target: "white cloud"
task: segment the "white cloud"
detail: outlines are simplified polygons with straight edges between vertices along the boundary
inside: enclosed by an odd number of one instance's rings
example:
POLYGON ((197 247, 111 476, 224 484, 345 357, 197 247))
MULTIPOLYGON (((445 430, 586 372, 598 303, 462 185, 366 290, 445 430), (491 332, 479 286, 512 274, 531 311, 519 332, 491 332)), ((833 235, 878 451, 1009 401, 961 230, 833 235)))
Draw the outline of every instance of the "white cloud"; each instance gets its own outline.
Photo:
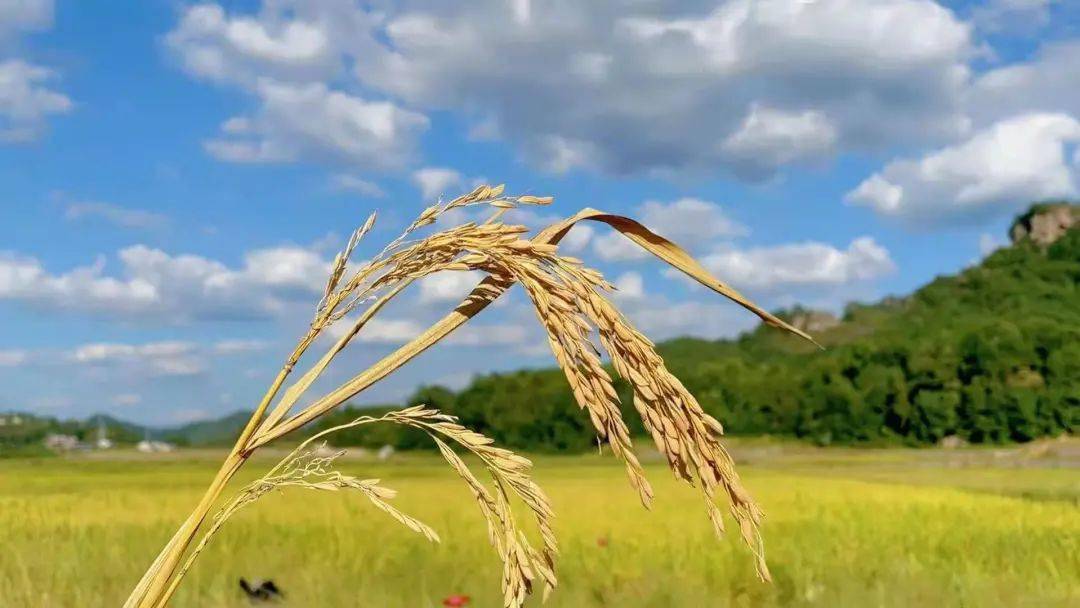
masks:
MULTIPOLYGON (((205 345, 183 340, 169 340, 137 344, 106 342, 96 342, 79 345, 63 353, 61 360, 77 366, 89 366, 119 370, 126 373, 127 377, 186 376, 201 374, 208 370, 207 364, 215 357, 252 352, 265 348, 265 342, 254 340, 224 340, 205 345)), ((133 405, 142 399, 137 395, 119 395, 115 402, 120 405, 133 405), (123 397, 127 402, 120 402, 123 397)), ((39 353, 41 361, 56 362, 56 356, 45 357, 48 353, 39 353)))
POLYGON ((636 209, 638 216, 645 225, 659 234, 686 247, 695 247, 721 237, 734 237, 747 235, 749 231, 745 226, 728 217, 721 207, 714 203, 695 198, 682 198, 669 203, 647 201, 636 209))
POLYGON ((399 169, 412 158, 416 137, 428 128, 427 117, 384 100, 372 100, 352 92, 338 76, 343 72, 345 55, 361 52, 367 34, 378 18, 342 1, 303 2, 286 0, 267 2, 256 15, 229 15, 220 5, 208 3, 187 7, 175 29, 166 36, 166 45, 190 75, 237 87, 251 94, 259 106, 253 114, 232 117, 221 124, 221 135, 204 143, 207 151, 220 160, 244 163, 286 162, 320 160, 368 169, 399 169))
POLYGON ((220 160, 242 163, 286 162, 319 158, 367 168, 390 169, 401 167, 412 157, 415 137, 428 128, 428 118, 385 101, 368 101, 360 97, 332 89, 321 83, 295 84, 263 78, 257 82, 254 90, 261 103, 256 115, 233 117, 223 123, 220 136, 205 142, 206 151, 220 160))
POLYGON ((425 167, 412 172, 411 179, 420 191, 422 198, 426 201, 432 201, 441 196, 452 195, 451 189, 460 189, 464 181, 463 175, 453 169, 438 167, 425 167))
POLYGON ((426 277, 420 281, 419 287, 420 291, 419 301, 422 303, 459 302, 487 275, 478 271, 454 271, 452 272, 442 272, 426 277))
POLYGON ((269 7, 256 17, 239 16, 229 17, 221 6, 214 4, 198 4, 185 10, 177 27, 165 37, 166 44, 177 56, 185 70, 194 75, 221 82, 239 81, 251 85, 260 76, 293 77, 328 77, 340 63, 327 31, 321 24, 299 16, 293 19, 284 18, 269 7))
POLYGON ((75 202, 68 205, 65 210, 64 217, 68 220, 79 220, 89 218, 97 218, 124 228, 148 229, 161 227, 168 223, 169 218, 162 214, 139 209, 127 208, 108 203, 96 202, 75 202))
POLYGON ((105 259, 58 274, 50 273, 37 259, 0 254, 0 299, 26 303, 40 309, 59 309, 122 317, 131 316, 171 321, 213 318, 255 318, 284 314, 295 300, 309 301, 322 291, 330 263, 311 250, 295 247, 259 249, 246 252, 241 267, 231 268, 218 261, 195 255, 174 255, 142 245, 134 245, 118 252, 121 272, 116 275, 105 274, 105 259))
POLYGON ((57 78, 57 74, 48 68, 28 63, 18 59, 11 59, 0 62, 0 142, 16 143, 35 140, 44 132, 46 119, 51 115, 69 113, 73 107, 73 102, 65 95, 50 88, 49 83, 57 78))
POLYGON ((754 104, 741 126, 723 142, 723 148, 741 173, 748 178, 770 175, 782 166, 797 162, 817 161, 830 156, 838 138, 836 129, 828 118, 819 111, 785 112, 754 104))
MULTIPOLYGON (((365 91, 389 96, 414 109, 462 111, 471 122, 473 134, 509 139, 535 165, 557 172, 583 167, 618 173, 645 173, 725 168, 757 180, 780 166, 840 150, 872 148, 953 136, 966 127, 960 99, 970 73, 965 62, 975 53, 971 26, 935 2, 924 0, 732 0, 710 6, 681 2, 615 3, 540 3, 479 0, 451 3, 422 0, 366 6, 342 1, 265 0, 255 12, 228 12, 215 3, 188 7, 165 42, 188 74, 253 91, 264 78, 296 87, 318 83, 354 87, 342 74, 350 68, 365 91)), ((225 140, 214 146, 221 157, 246 159, 272 157, 279 151, 225 140)))
MULTIPOLYGON (((415 321, 407 319, 390 319, 375 317, 361 330, 355 339, 361 342, 383 344, 399 344, 407 342, 424 331, 426 327, 415 321)), ((332 330, 337 328, 339 332, 349 329, 343 324, 331 326, 332 330)))
MULTIPOLYGON (((58 80, 58 73, 48 68, 17 57, 0 58, 0 143, 20 143, 36 140, 45 132, 47 119, 51 116, 70 112, 74 105, 70 98, 52 88, 52 83, 58 80)), ((19 34, 50 29, 53 23, 53 2, 49 0, 10 0, 0 2, 0 48, 14 46, 19 34)))
POLYGON ((731 248, 719 250, 701 259, 702 264, 720 278, 741 289, 773 290, 794 287, 829 287, 874 280, 895 271, 895 266, 887 250, 875 242, 872 237, 864 236, 853 240, 845 250, 817 242, 809 242, 743 249, 731 248))
POLYGON ((584 250, 592 240, 595 234, 594 228, 583 223, 578 223, 565 235, 559 245, 561 252, 573 254, 584 250))
POLYGON ((761 169, 804 160, 820 150, 868 148, 954 136, 965 128, 960 99, 969 74, 966 62, 973 52, 971 28, 942 6, 925 0, 731 0, 703 13, 701 5, 677 3, 532 3, 526 20, 506 1, 478 0, 458 3, 415 2, 401 8, 383 7, 385 16, 368 38, 368 51, 356 57, 355 71, 366 85, 398 97, 416 108, 462 110, 486 131, 508 138, 534 162, 556 172, 582 166, 618 173, 730 169, 752 162, 761 169), (745 112, 756 104, 762 109, 748 121, 745 112))
POLYGON ((613 284, 617 290, 614 295, 615 299, 628 300, 638 300, 644 298, 644 282, 641 274, 634 271, 628 271, 614 279, 613 284))
POLYGON ((592 248, 599 258, 605 261, 616 262, 623 262, 647 259, 651 255, 642 248, 618 232, 612 231, 601 235, 592 239, 592 248))
POLYGON ((5 350, 0 350, 0 367, 15 367, 24 364, 28 359, 28 354, 25 350, 13 349, 7 349, 5 350))
POLYGON ((15 32, 38 31, 47 29, 52 26, 54 9, 52 0, 7 0, 0 3, 0 41, 15 32))
POLYGON ((997 211, 1019 209, 1034 200, 1075 195, 1075 166, 1070 164, 1067 151, 1080 141, 1080 122, 1065 114, 1028 114, 1000 121, 976 133, 968 140, 933 152, 920 159, 892 161, 849 193, 846 200, 854 204, 869 206, 882 215, 898 217, 914 222, 972 218, 990 215, 997 211))
POLYGON ((335 190, 345 192, 353 192, 365 196, 377 198, 385 197, 385 193, 378 184, 349 174, 337 174, 331 178, 332 185, 335 190))
MULTIPOLYGON (((682 198, 671 202, 647 201, 636 208, 634 216, 653 231, 685 248, 694 249, 721 238, 742 236, 748 233, 748 228, 728 217, 721 207, 711 202, 693 198, 682 198)), ((635 261, 649 258, 650 254, 618 232, 612 231, 592 239, 593 250, 604 261, 635 261)))
POLYGON ((1080 40, 1049 42, 1040 48, 1034 58, 1029 61, 1018 62, 987 71, 979 76, 972 85, 967 95, 967 104, 969 111, 979 125, 984 126, 1015 115, 1041 112, 1070 114, 1075 117, 1080 115, 1080 40))
POLYGON ((180 341, 165 341, 141 344, 99 343, 85 344, 74 349, 69 355, 74 363, 86 365, 98 365, 123 364, 143 370, 152 375, 177 376, 195 375, 205 371, 205 365, 196 355, 197 346, 192 343, 180 341))

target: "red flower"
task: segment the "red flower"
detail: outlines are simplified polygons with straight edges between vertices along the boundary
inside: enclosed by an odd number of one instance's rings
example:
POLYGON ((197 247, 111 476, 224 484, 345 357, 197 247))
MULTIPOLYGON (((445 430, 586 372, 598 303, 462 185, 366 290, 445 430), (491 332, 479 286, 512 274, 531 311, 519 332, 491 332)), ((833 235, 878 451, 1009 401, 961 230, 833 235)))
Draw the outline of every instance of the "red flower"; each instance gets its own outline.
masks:
POLYGON ((598 537, 596 541, 599 548, 605 548, 609 546, 609 541, 608 537, 604 536, 605 537, 598 537))
POLYGON ((466 606, 470 601, 470 597, 466 595, 459 595, 455 594, 447 597, 442 602, 443 606, 451 608, 460 608, 466 606))

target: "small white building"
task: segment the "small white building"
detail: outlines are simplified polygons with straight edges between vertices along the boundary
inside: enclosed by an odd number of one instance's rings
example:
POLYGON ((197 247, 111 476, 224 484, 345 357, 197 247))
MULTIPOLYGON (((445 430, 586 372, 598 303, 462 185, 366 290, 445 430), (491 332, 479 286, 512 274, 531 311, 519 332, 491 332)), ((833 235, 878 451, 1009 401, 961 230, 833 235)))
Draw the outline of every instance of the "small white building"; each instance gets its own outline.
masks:
POLYGON ((394 447, 388 444, 383 446, 378 450, 377 455, 378 460, 385 461, 389 459, 394 455, 395 451, 394 447))
POLYGON ((111 449, 114 445, 112 441, 108 436, 106 427, 103 419, 99 418, 99 422, 96 437, 94 444, 96 449, 103 450, 111 449))
POLYGON ((43 442, 46 448, 56 451, 70 451, 82 447, 77 438, 71 435, 53 433, 46 436, 43 442))
POLYGON ((136 450, 142 453, 167 453, 175 450, 175 446, 169 443, 161 441, 156 441, 148 439, 144 439, 136 444, 136 450))

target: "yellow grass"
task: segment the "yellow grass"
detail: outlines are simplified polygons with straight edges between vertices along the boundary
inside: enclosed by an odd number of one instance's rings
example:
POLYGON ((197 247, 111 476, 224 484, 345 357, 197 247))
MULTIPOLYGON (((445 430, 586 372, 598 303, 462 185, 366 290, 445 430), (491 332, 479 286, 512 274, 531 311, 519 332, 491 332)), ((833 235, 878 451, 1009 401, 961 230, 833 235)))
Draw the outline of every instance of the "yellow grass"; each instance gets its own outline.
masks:
MULTIPOLYGON (((767 509, 768 556, 775 583, 762 584, 735 534, 718 543, 707 520, 699 516, 701 495, 674 480, 660 463, 644 465, 657 493, 652 512, 643 510, 615 459, 591 457, 540 457, 534 475, 552 498, 561 550, 558 587, 547 606, 912 606, 1064 606, 1080 604, 1080 476, 1075 469, 999 469, 980 462, 966 468, 947 468, 910 452, 845 451, 820 453, 742 467, 746 484, 767 509)), ((273 577, 295 606, 438 607, 444 597, 456 593, 471 595, 473 606, 499 606, 501 565, 487 544, 485 526, 465 486, 435 456, 405 456, 393 464, 348 459, 341 468, 360 477, 383 478, 382 484, 400 491, 394 505, 432 525, 443 540, 436 546, 395 522, 358 494, 290 490, 266 497, 234 517, 203 553, 174 598, 177 606, 244 606, 236 578, 273 577)), ((111 607, 121 604, 149 561, 198 498, 219 454, 148 461, 86 460, 0 461, 0 605, 6 607, 111 607)), ((268 455, 252 472, 264 470, 273 457, 268 455)))

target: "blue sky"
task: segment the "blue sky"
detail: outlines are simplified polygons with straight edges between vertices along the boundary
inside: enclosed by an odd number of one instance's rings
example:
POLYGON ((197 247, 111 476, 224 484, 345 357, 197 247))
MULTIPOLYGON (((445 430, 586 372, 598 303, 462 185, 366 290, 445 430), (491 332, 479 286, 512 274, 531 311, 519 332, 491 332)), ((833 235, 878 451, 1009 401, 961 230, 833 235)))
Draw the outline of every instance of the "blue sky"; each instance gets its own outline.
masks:
MULTIPOLYGON (((908 292, 938 274, 955 272, 1001 244, 1010 218, 1034 199, 1075 196, 1080 160, 1080 12, 1068 2, 1017 0, 939 4, 926 0, 642 0, 602 3, 491 0, 454 3, 273 0, 198 4, 163 1, 96 3, 0 0, 0 383, 0 407, 71 417, 101 411, 156 424, 176 423, 249 407, 307 322, 328 262, 352 229, 378 208, 381 221, 359 250, 362 255, 395 236, 416 213, 440 195, 453 196, 481 181, 506 182, 510 192, 555 195, 555 205, 520 218, 536 227, 588 205, 635 216, 692 250, 709 269, 770 308, 799 302, 839 312, 846 302, 908 292)), ((565 247, 603 271, 622 288, 615 300, 652 337, 733 335, 753 326, 753 317, 670 276, 612 234, 579 230, 565 247)), ((398 399, 425 381, 460 386, 475 372, 547 364, 543 341, 523 298, 514 295, 476 320, 477 328, 425 355, 357 400, 372 403, 398 399)), ((421 285, 397 303, 327 380, 330 384, 392 349, 453 305, 473 277, 452 276, 421 285)))

